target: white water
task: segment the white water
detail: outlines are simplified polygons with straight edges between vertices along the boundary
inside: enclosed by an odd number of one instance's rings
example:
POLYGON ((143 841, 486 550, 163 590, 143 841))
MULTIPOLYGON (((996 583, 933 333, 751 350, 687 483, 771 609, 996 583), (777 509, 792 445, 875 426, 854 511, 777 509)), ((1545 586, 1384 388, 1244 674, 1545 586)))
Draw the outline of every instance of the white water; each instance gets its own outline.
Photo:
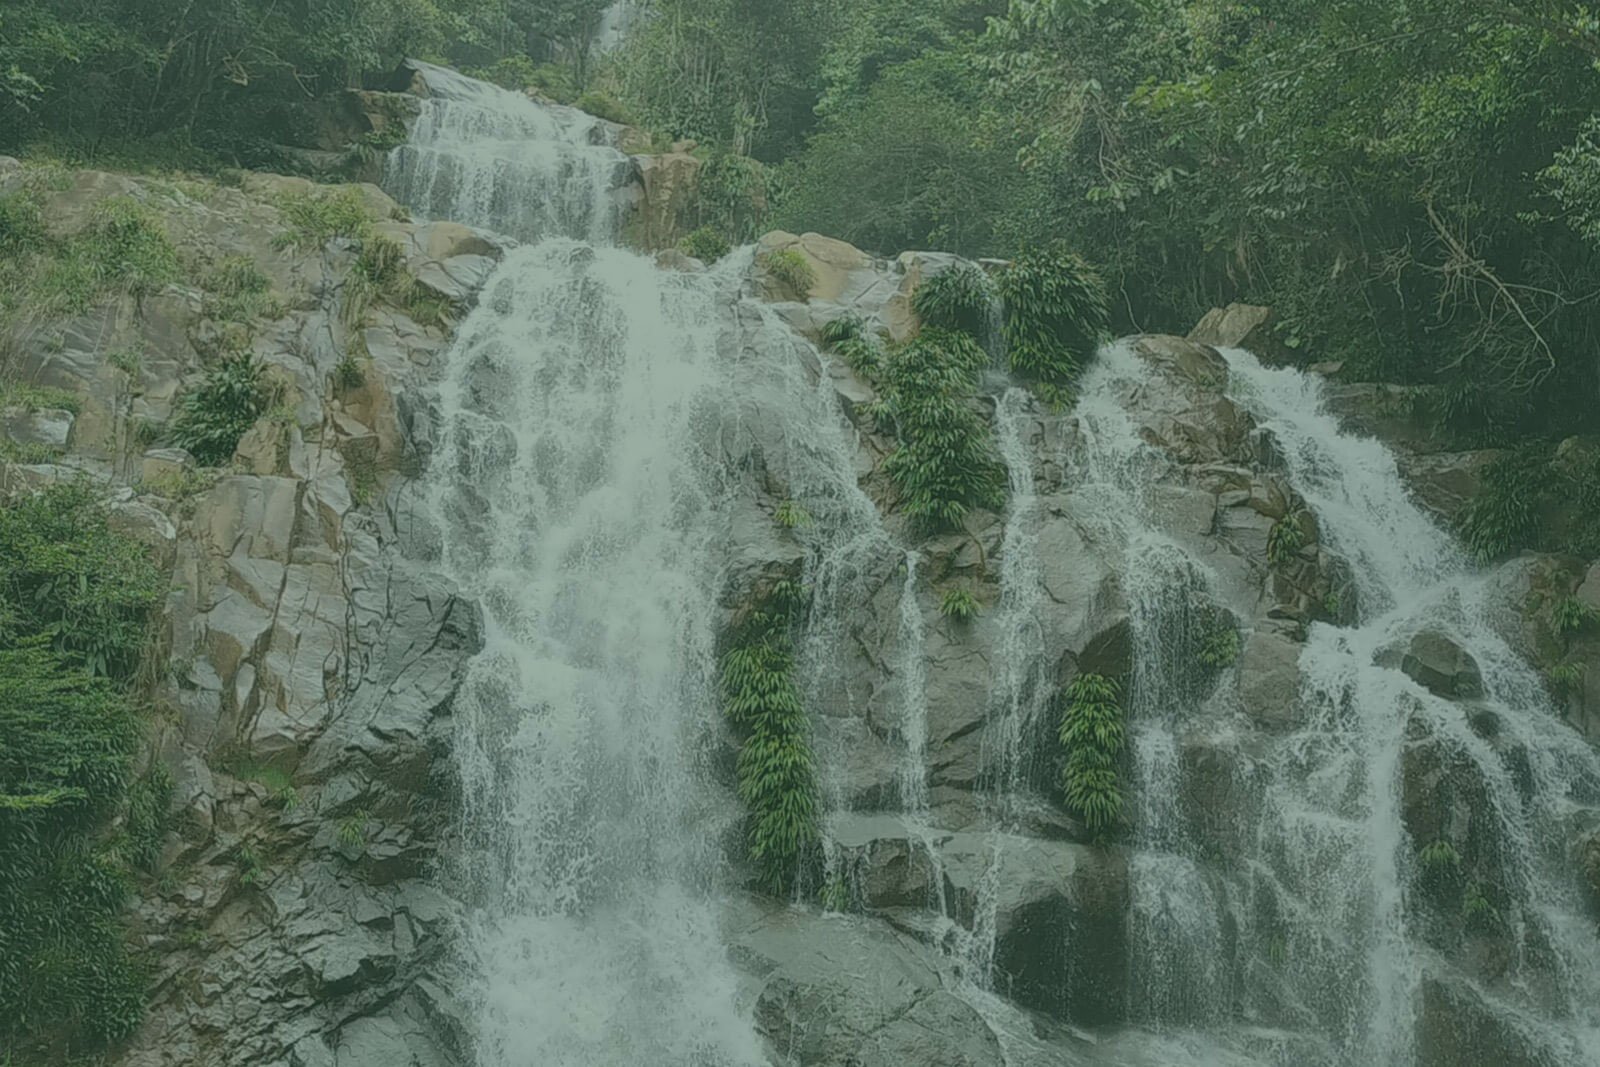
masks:
POLYGON ((625 182, 629 163, 623 153, 605 143, 605 127, 595 118, 573 108, 536 104, 524 95, 420 63, 429 93, 407 142, 388 155, 383 185, 396 199, 425 217, 461 222, 529 242, 548 236, 582 237, 595 242, 612 241, 620 207, 612 192, 625 182))

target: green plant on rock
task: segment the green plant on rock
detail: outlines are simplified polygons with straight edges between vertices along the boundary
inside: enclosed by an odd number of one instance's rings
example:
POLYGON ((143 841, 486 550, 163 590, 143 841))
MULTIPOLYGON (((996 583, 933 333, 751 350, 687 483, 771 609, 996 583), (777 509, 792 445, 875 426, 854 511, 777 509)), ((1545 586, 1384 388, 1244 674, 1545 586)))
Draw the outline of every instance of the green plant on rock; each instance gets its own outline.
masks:
POLYGON ((36 495, 16 499, 0 511, 0 646, 24 638, 45 640, 67 662, 96 676, 129 677, 136 667, 147 636, 149 612, 161 596, 162 585, 141 544, 112 532, 96 492, 85 483, 55 485, 36 495))
POLYGON ((726 236, 713 226, 705 225, 690 232, 679 242, 679 247, 685 254, 708 264, 714 263, 726 256, 731 250, 731 245, 726 236))
POLYGON ((1556 603, 1552 613, 1552 628, 1558 636, 1569 636, 1600 622, 1600 610, 1573 597, 1567 597, 1556 603))
POLYGON ((1268 533, 1267 544, 1267 555, 1269 562, 1275 565, 1283 564, 1294 558, 1295 554, 1308 542, 1303 522, 1305 515, 1304 509, 1297 508, 1292 510, 1274 522, 1268 533))
POLYGON ((159 859, 162 841, 165 834, 175 783, 171 774, 164 765, 158 763, 128 787, 125 830, 128 859, 132 865, 147 872, 154 869, 159 859))
POLYGON ((1550 684, 1557 697, 1565 697, 1579 690, 1586 676, 1586 669, 1583 663, 1569 662, 1552 667, 1547 674, 1550 684))
POLYGON ((270 406, 270 397, 264 383, 262 366, 246 352, 226 356, 208 372, 201 385, 183 397, 172 425, 172 438, 177 445, 189 451, 201 463, 213 466, 225 464, 232 456, 240 440, 270 406))
POLYGON ((979 604, 973 593, 964 587, 954 587, 946 590, 942 595, 940 609, 942 616, 964 623, 976 617, 979 612, 979 604))
POLYGON ((45 410, 64 410, 76 414, 80 411, 81 401, 77 395, 66 390, 53 387, 38 386, 23 382, 0 381, 0 408, 19 408, 30 413, 45 410))
POLYGON ((866 324, 859 315, 847 314, 831 320, 822 326, 819 332, 819 338, 825 347, 837 351, 841 345, 864 336, 866 331, 866 324))
POLYGON ((999 274, 998 287, 1003 308, 1002 335, 1012 371, 1049 389, 1051 402, 1062 400, 1084 364, 1090 359, 1109 329, 1109 305, 1105 287, 1096 272, 1080 257, 1070 252, 1052 251, 1023 256, 999 274))
POLYGON ((1226 613, 1218 612, 1216 617, 1206 629, 1197 654, 1199 661, 1207 667, 1220 670, 1230 667, 1237 661, 1240 653, 1240 640, 1238 630, 1226 613))
POLYGON ((352 813, 340 821, 336 831, 336 840, 341 849, 352 850, 363 848, 366 842, 370 817, 368 812, 363 809, 352 813))
POLYGON ((1488 562, 1523 547, 1532 547, 1539 537, 1539 505, 1551 479, 1546 450, 1535 448, 1519 450, 1496 460, 1485 469, 1481 488, 1464 509, 1460 522, 1462 538, 1479 562, 1488 562))
POLYGON ((366 383, 366 376, 361 364, 353 354, 347 351, 335 366, 333 372, 333 381, 336 388, 345 391, 352 391, 360 388, 366 383))
POLYGON ((1118 766, 1125 744, 1124 714, 1120 704, 1120 687, 1116 681, 1099 674, 1083 673, 1076 677, 1062 696, 1058 738, 1066 754, 1061 783, 1067 806, 1098 836, 1109 834, 1120 818, 1122 803, 1118 766))
POLYGON ((1480 929, 1487 929, 1498 925, 1500 918, 1499 912, 1490 899, 1483 885, 1475 880, 1468 883, 1462 894, 1461 911, 1461 919, 1470 926, 1480 929))
POLYGON ((764 889, 777 895, 788 891, 814 855, 819 838, 817 822, 817 787, 809 740, 809 723, 793 679, 794 663, 789 633, 801 594, 791 583, 781 583, 746 620, 734 645, 722 656, 720 685, 724 710, 742 739, 737 764, 738 792, 749 813, 748 852, 764 889))
POLYGON ((877 378, 882 372, 885 358, 883 348, 876 338, 864 335, 847 339, 836 346, 836 351, 856 373, 868 378, 877 378))
POLYGON ((1438 874, 1460 870, 1461 857, 1453 845, 1447 840, 1437 839, 1420 850, 1418 857, 1422 870, 1426 873, 1438 874))
POLYGON ((809 513, 795 501, 786 499, 779 504, 775 512, 775 521, 782 527, 786 529, 795 529, 809 524, 813 521, 809 513))
POLYGON ((884 369, 882 413, 893 425, 900 443, 883 466, 901 494, 906 514, 925 531, 956 528, 972 507, 997 508, 1003 506, 1005 477, 993 451, 991 431, 970 404, 977 372, 987 363, 987 354, 969 335, 928 328, 917 339, 896 351, 884 369))
POLYGON ((762 264, 770 275, 802 300, 806 298, 816 282, 815 272, 805 254, 796 248, 787 248, 764 253, 762 257, 762 264))
POLYGON ((320 248, 335 237, 363 240, 370 234, 372 222, 366 203, 359 189, 347 186, 326 190, 318 190, 287 194, 279 198, 278 206, 286 227, 274 240, 274 246, 280 249, 292 248, 304 250, 320 248))
POLYGON ((924 325, 966 333, 975 338, 983 338, 990 332, 996 304, 996 286, 985 272, 973 264, 960 263, 928 278, 915 290, 912 300, 913 308, 924 325))
POLYGON ((584 92, 573 102, 573 106, 603 120, 626 126, 635 125, 634 118, 625 105, 607 92, 597 89, 591 89, 584 92))

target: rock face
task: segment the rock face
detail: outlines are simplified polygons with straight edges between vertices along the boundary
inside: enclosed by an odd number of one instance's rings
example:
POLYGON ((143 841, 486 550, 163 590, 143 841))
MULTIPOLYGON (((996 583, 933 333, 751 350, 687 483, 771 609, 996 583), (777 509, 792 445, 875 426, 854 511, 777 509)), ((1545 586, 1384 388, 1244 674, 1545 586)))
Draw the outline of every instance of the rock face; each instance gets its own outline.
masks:
POLYGON ((1453 699, 1483 696, 1483 681, 1477 662, 1447 635, 1436 631, 1426 631, 1413 636, 1404 650, 1392 649, 1382 655, 1379 661, 1391 666, 1397 666, 1420 685, 1436 695, 1453 699))
MULTIPOLYGON (((208 188, 202 197, 152 181, 81 171, 45 205, 52 224, 70 227, 105 196, 132 196, 158 215, 193 279, 137 301, 111 296, 79 317, 12 334, 13 374, 76 396, 79 412, 6 412, 0 426, 11 441, 55 449, 70 472, 105 485, 114 526, 148 545, 173 578, 160 623, 165 665, 146 694, 159 710, 146 759, 165 763, 176 783, 172 822, 157 877, 142 888, 134 922, 137 939, 155 962, 149 1015, 118 1058, 128 1065, 459 1063, 448 988, 431 977, 454 906, 430 884, 441 829, 450 702, 462 666, 479 644, 477 613, 421 570, 426 547, 414 530, 401 468, 416 469, 417 455, 396 396, 423 383, 446 332, 382 305, 359 318, 343 312, 353 251, 345 240, 303 251, 278 247, 277 193, 309 186, 258 174, 241 189, 208 188), (276 388, 286 417, 256 424, 228 470, 204 470, 181 448, 138 446, 132 421, 165 422, 182 392, 198 382, 219 327, 206 286, 210 266, 226 255, 248 259, 269 281, 274 306, 267 315, 235 323, 276 388), (345 354, 364 351, 365 386, 341 390, 331 373, 345 354), (145 352, 131 372, 109 365, 111 351, 145 352)), ((400 242, 413 276, 477 277, 498 243, 455 226, 399 223, 392 201, 370 186, 363 191, 378 230, 400 242)), ((9 488, 40 483, 8 462, 1 479, 9 488)))

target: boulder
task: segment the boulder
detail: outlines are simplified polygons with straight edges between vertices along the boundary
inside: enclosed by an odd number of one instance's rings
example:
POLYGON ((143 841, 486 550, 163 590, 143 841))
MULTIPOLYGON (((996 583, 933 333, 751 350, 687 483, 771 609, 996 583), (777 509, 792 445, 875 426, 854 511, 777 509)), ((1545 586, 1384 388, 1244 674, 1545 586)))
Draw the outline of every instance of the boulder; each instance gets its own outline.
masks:
POLYGON ((1427 630, 1414 635, 1404 649, 1394 646, 1380 653, 1377 660, 1380 665, 1399 669, 1434 694, 1449 699, 1480 698, 1484 692, 1481 672, 1474 658, 1452 639, 1439 631, 1427 630))
POLYGON ((161 448, 146 451, 141 459, 140 474, 140 481, 149 485, 180 479, 187 473, 197 468, 197 462, 189 452, 180 448, 161 448))
POLYGON ((56 451, 65 451, 74 423, 74 416, 72 412, 60 409, 46 409, 30 410, 19 408, 6 408, 0 411, 0 434, 19 445, 41 447, 56 451))
POLYGON ((1424 977, 1416 1026, 1418 1067, 1463 1067, 1468 1064, 1495 1065, 1499 1067, 1570 1067, 1580 1062, 1544 1044, 1539 1035, 1518 1023, 1514 1014, 1503 1008, 1497 1009, 1491 1000, 1470 981, 1447 972, 1437 972, 1424 977))
POLYGON ((1301 722, 1299 661, 1303 646, 1289 636, 1290 631, 1264 623, 1250 633, 1244 643, 1239 662, 1239 694, 1241 706, 1247 715, 1261 725, 1276 729, 1291 727, 1301 722))
POLYGON ((1399 454, 1396 458, 1400 474, 1420 504, 1450 523, 1454 523, 1482 488, 1484 472, 1504 453, 1500 450, 1488 450, 1415 454, 1399 454))
POLYGON ((635 243, 644 250, 649 251, 671 248, 691 229, 699 207, 698 191, 703 163, 699 158, 685 151, 674 151, 662 154, 633 156, 633 160, 643 193, 630 232, 635 243))
POLYGON ((1233 303, 1224 308, 1214 308, 1207 313, 1188 335, 1187 340, 1216 347, 1247 349, 1267 363, 1290 362, 1293 352, 1279 340, 1274 331, 1277 319, 1269 307, 1233 303))
POLYGON ((872 260, 864 253, 845 242, 812 233, 799 236, 781 231, 774 231, 762 236, 757 247, 757 275, 763 291, 769 299, 789 299, 835 301, 845 294, 851 283, 850 274, 872 267, 872 260), (813 272, 813 283, 806 293, 791 293, 787 286, 771 276, 762 265, 765 257, 773 252, 793 250, 802 256, 813 272))
POLYGON ((822 916, 797 908, 751 907, 752 915, 730 933, 731 953, 736 965, 753 976, 755 1024, 781 1061, 821 1067, 999 1067, 1006 1063, 997 1038, 979 1012, 947 990, 938 953, 874 920, 862 917, 822 916))
POLYGON ((1128 961, 1126 923, 1129 890, 1126 859, 1120 851, 1062 841, 1048 841, 1009 834, 953 834, 941 850, 950 903, 963 922, 971 923, 987 892, 993 892, 994 963, 997 982, 1022 1006, 1089 1025, 1119 1020, 1126 1007, 1124 992, 1128 961))

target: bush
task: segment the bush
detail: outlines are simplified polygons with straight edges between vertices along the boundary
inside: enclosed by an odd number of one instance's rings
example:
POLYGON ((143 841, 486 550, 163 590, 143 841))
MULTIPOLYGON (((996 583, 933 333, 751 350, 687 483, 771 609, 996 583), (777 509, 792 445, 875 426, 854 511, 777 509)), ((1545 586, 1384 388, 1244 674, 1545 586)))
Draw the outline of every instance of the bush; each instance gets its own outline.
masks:
POLYGON ((914 309, 924 325, 966 333, 977 339, 983 340, 992 330, 996 300, 995 284, 980 268, 970 264, 958 264, 927 279, 916 289, 912 301, 914 309))
POLYGON ((245 323, 259 317, 274 317, 281 312, 271 294, 271 281, 255 262, 247 256, 232 256, 222 260, 211 274, 206 311, 212 317, 223 321, 245 323))
POLYGON ((277 203, 287 228, 273 242, 280 248, 319 249, 336 236, 360 241, 369 235, 372 223, 366 204, 359 190, 352 187, 340 187, 335 189, 283 195, 277 203))
POLYGON ((1002 334, 1011 368, 1016 373, 1045 387, 1054 401, 1065 393, 1109 330, 1108 299, 1101 279, 1083 259, 1067 251, 1026 255, 1000 273, 998 286, 1003 306, 1002 334))
POLYGON ((209 372, 199 388, 183 397, 172 428, 172 438, 177 445, 190 451, 202 465, 220 466, 230 460, 239 442, 269 405, 260 365, 249 354, 241 353, 226 357, 209 372))
POLYGON ((573 106, 603 120, 626 126, 636 125, 634 118, 623 104, 613 96, 601 90, 591 89, 582 94, 573 102, 573 106))
POLYGON ((987 354, 969 336, 929 328, 893 355, 885 370, 883 412, 893 423, 900 443, 883 467, 901 493, 907 515, 926 532, 957 527, 972 507, 1000 508, 1004 502, 1004 472, 994 455, 989 428, 969 404, 978 370, 987 363, 987 354))
POLYGON ((720 681, 724 710, 742 737, 737 769, 740 796, 749 811, 748 850, 763 888, 777 895, 789 891, 805 865, 813 861, 819 837, 817 822, 817 787, 809 740, 809 724, 793 679, 794 661, 788 633, 800 594, 790 583, 782 583, 747 620, 733 647, 723 656, 720 681))
POLYGON ((940 611, 943 616, 959 622, 968 622, 979 614, 979 604, 972 592, 964 588, 953 588, 945 591, 941 599, 940 611))
POLYGON ((1120 819, 1122 796, 1117 765, 1126 742, 1123 715, 1119 702, 1120 687, 1115 681, 1098 674, 1086 673, 1078 675, 1065 691, 1057 736, 1067 756, 1062 772, 1062 788, 1068 806, 1097 836, 1108 833, 1120 819))
POLYGON ((110 532, 104 510, 89 486, 68 483, 14 501, 0 511, 0 646, 8 646, 23 637, 42 637, 68 663, 95 676, 128 677, 136 667, 145 639, 148 613, 160 597, 162 582, 139 544, 110 532))
POLYGON ((1496 460, 1485 469, 1481 490, 1469 502, 1461 516, 1461 534, 1469 549, 1480 562, 1488 562, 1518 549, 1535 545, 1540 537, 1539 504, 1551 481, 1548 454, 1543 448, 1518 450, 1496 460))
POLYGON ((1564 636, 1576 633, 1591 625, 1600 624, 1600 610, 1572 597, 1567 597, 1557 603, 1552 613, 1552 627, 1558 636, 1564 636))
POLYGON ((130 885, 132 868, 153 861, 162 835, 171 782, 159 769, 130 783, 130 761, 139 739, 138 719, 117 683, 131 676, 139 659, 148 612, 160 596, 161 582, 138 544, 114 535, 91 489, 73 484, 16 500, 0 513, 0 1057, 45 1048, 71 1056, 88 1055, 132 1031, 142 1012, 141 974, 126 956, 119 915, 130 885), (109 818, 120 809, 127 812, 123 834, 108 833, 109 818))
POLYGON ((1276 565, 1288 562, 1306 544, 1306 534, 1301 521, 1305 513, 1303 509, 1294 509, 1274 523, 1268 532, 1267 547, 1267 554, 1269 562, 1276 565))
POLYGON ((684 237, 678 246, 685 254, 709 264, 714 263, 728 254, 731 250, 730 242, 715 227, 707 225, 699 227, 684 237))
POLYGON ((824 323, 819 332, 819 337, 824 346, 837 351, 840 346, 848 342, 862 337, 865 332, 865 321, 858 315, 848 314, 824 323))
POLYGON ((805 255, 796 248, 787 248, 766 253, 762 258, 763 264, 770 275, 788 289, 800 300, 807 299, 811 289, 815 284, 815 273, 805 255))
POLYGON ((130 197, 113 197, 95 205, 83 230, 57 241, 39 232, 26 235, 27 245, 9 252, 11 277, 2 280, 14 308, 31 308, 47 314, 76 314, 87 310, 108 293, 123 292, 142 298, 181 276, 177 255, 158 217, 130 197))

